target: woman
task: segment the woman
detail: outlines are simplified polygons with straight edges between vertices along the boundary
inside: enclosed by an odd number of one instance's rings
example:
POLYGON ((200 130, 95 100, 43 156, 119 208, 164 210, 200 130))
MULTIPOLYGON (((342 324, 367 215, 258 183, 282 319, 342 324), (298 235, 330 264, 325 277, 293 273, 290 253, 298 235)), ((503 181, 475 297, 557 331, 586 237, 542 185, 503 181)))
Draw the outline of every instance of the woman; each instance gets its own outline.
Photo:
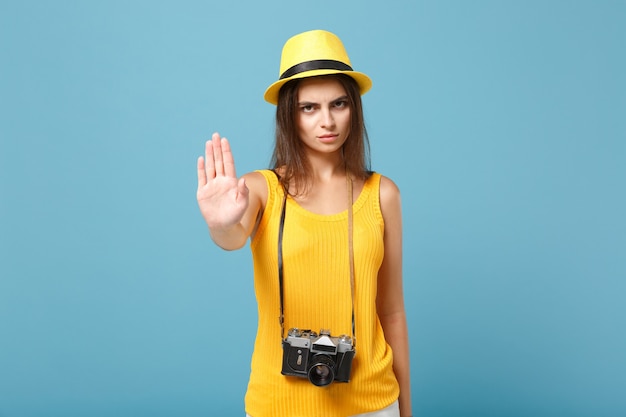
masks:
POLYGON ((360 98, 372 85, 366 74, 354 71, 341 41, 332 33, 317 30, 302 33, 289 39, 283 47, 279 79, 266 90, 265 100, 276 105, 276 140, 273 158, 273 170, 256 171, 237 178, 229 141, 215 133, 207 143, 205 156, 198 159, 198 203, 214 243, 227 250, 240 249, 250 238, 259 319, 246 400, 246 412, 250 417, 343 416, 411 416, 408 336, 402 286, 402 232, 400 192, 392 180, 368 170, 368 145, 360 98))

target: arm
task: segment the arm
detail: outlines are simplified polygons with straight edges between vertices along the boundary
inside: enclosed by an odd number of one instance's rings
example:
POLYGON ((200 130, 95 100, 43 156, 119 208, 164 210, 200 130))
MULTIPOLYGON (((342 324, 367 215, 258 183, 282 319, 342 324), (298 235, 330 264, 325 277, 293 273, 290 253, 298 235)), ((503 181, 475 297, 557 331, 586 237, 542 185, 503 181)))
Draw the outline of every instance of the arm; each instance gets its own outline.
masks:
POLYGON ((395 374, 400 386, 400 395, 399 399, 400 413, 402 417, 412 416, 410 380, 409 347, 408 332, 404 301, 402 279, 402 224, 400 192, 396 185, 389 179, 381 177, 380 200, 385 226, 384 239, 384 258, 378 276, 377 310, 386 339, 392 349, 394 361, 393 366, 395 374))
POLYGON ((214 133, 212 139, 206 142, 205 157, 199 157, 197 165, 198 175, 197 201, 202 215, 206 222, 209 229, 210 236, 217 245, 227 250, 239 249, 244 246, 249 236, 253 233, 257 218, 262 208, 264 197, 266 190, 265 183, 261 175, 257 173, 246 174, 241 179, 237 179, 233 157, 228 140, 214 133))

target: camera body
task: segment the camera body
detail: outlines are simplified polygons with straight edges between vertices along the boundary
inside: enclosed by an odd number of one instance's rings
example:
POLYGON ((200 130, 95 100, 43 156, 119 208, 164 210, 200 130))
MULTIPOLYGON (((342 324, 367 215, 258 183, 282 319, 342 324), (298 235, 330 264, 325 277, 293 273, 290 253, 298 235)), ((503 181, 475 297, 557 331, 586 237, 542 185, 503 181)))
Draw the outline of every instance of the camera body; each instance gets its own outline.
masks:
POLYGON ((319 334, 310 330, 301 330, 297 328, 293 328, 288 331, 287 337, 283 341, 283 361, 281 374, 289 376, 307 377, 311 383, 317 386, 325 386, 334 381, 341 382, 349 382, 352 363, 355 353, 351 338, 345 335, 334 337, 330 335, 330 331, 322 329, 319 334))

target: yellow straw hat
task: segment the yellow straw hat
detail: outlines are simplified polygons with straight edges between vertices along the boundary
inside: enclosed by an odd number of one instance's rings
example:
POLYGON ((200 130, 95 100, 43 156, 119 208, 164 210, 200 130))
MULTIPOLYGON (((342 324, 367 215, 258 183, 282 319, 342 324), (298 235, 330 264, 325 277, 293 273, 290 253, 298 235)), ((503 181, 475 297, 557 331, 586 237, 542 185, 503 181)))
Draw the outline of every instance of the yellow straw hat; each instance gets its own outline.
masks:
POLYGON ((372 81, 367 75, 353 70, 348 56, 343 44, 337 36, 327 31, 319 30, 313 30, 296 35, 286 41, 282 51, 279 74, 279 80, 270 85, 265 92, 264 99, 272 104, 277 104, 280 89, 288 80, 324 75, 342 73, 352 77, 359 86, 361 95, 365 93, 372 87, 372 81))

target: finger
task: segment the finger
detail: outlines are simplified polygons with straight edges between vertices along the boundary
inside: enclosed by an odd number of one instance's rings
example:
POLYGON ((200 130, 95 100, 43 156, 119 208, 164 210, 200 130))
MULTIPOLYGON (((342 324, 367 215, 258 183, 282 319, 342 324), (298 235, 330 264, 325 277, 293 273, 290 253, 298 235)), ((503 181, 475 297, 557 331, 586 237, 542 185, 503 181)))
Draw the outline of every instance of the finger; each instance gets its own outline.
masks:
POLYGON ((207 140, 205 147, 205 174, 208 179, 213 179, 215 176, 214 154, 212 140, 207 140))
POLYGON ((224 171, 225 175, 228 177, 236 178, 236 171, 234 161, 234 157, 233 157, 229 142, 226 138, 223 138, 221 143, 222 147, 222 151, 224 171))
POLYGON ((207 182, 207 178, 205 168, 205 164, 203 156, 199 157, 197 161, 198 181, 198 188, 205 186, 207 182))
POLYGON ((221 144, 222 140, 218 133, 214 133, 212 138, 213 148, 214 167, 216 176, 223 176, 224 174, 223 153, 221 144))
POLYGON ((238 192, 239 196, 246 199, 249 193, 249 190, 246 184, 245 178, 242 177, 238 182, 238 192))

